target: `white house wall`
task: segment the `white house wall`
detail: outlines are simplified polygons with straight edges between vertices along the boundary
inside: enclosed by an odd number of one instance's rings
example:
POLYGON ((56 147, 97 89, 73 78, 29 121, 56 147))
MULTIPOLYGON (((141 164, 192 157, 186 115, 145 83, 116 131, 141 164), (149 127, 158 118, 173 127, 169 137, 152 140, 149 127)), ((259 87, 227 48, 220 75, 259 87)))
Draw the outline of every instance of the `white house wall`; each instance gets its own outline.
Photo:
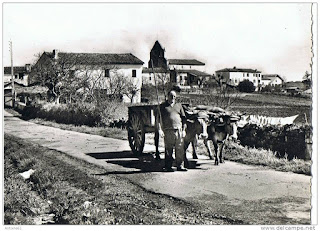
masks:
MULTIPOLYGON (((151 73, 142 73, 142 83, 145 84, 150 84, 155 85, 155 82, 154 75, 151 71, 151 73)), ((155 73, 156 75, 157 80, 157 84, 162 84, 162 79, 161 81, 162 77, 165 83, 166 83, 170 81, 170 73, 155 73), (160 79, 159 77, 160 74, 160 79)))
POLYGON ((187 82, 188 84, 187 80, 188 82, 187 77, 187 73, 178 73, 177 76, 177 83, 182 86, 184 86, 188 85, 187 82))
POLYGON ((255 73, 237 72, 218 72, 217 75, 223 76, 223 80, 224 79, 231 82, 230 83, 236 86, 240 84, 239 83, 245 80, 248 80, 252 82, 256 88, 256 91, 259 84, 260 82, 261 84, 261 73, 255 73))
POLYGON ((272 80, 266 79, 268 80, 261 80, 261 86, 264 87, 268 85, 273 86, 282 85, 283 83, 282 79, 278 77, 272 80))
POLYGON ((270 84, 271 82, 271 80, 261 80, 261 86, 264 87, 270 84))
POLYGON ((12 82, 11 81, 11 75, 4 75, 3 77, 4 83, 12 82))
POLYGON ((259 73, 253 73, 235 72, 231 72, 230 75, 230 80, 236 85, 237 85, 241 82, 245 80, 247 80, 251 81, 254 85, 256 87, 258 87, 259 83, 260 81, 261 83, 261 74, 259 73), (260 77, 254 76, 255 75, 260 75, 260 77))
MULTIPOLYGON (((19 79, 19 74, 16 74, 16 76, 14 76, 14 81, 17 83, 21 84, 25 86, 28 86, 28 75, 24 75, 23 78, 24 79, 19 79)), ((4 74, 3 79, 4 79, 4 83, 12 82, 11 81, 11 73, 10 75, 4 74)))
MULTIPOLYGON (((134 98, 134 103, 140 103, 141 101, 141 97, 142 75, 142 65, 114 65, 112 66, 103 68, 103 69, 94 70, 90 70, 88 71, 89 73, 87 77, 91 79, 90 84, 91 82, 91 87, 97 88, 108 89, 110 85, 109 84, 108 80, 113 77, 117 75, 122 76, 128 79, 133 82, 133 83, 139 90, 137 94, 134 98), (109 74, 110 77, 105 77, 105 71, 106 69, 110 69, 109 74), (136 77, 132 77, 132 70, 136 70, 136 77)), ((75 74, 81 77, 86 77, 86 76, 85 72, 79 71, 78 70, 75 74)), ((130 102, 130 99, 128 97, 124 96, 124 102, 130 102)))
POLYGON ((191 70, 193 69, 198 70, 202 72, 205 72, 205 66, 203 65, 175 65, 169 64, 169 69, 172 70, 191 70))
POLYGON ((281 85, 282 85, 282 80, 281 79, 277 77, 277 78, 274 79, 271 83, 272 86, 281 85))

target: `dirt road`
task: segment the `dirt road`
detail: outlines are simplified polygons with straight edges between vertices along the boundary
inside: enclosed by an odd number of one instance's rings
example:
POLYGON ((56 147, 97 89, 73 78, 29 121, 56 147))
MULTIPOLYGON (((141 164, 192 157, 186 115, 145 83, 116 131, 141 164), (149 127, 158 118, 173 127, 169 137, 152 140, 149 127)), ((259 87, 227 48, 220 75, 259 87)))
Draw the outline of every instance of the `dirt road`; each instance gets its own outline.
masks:
POLYGON ((132 155, 127 141, 80 133, 39 125, 21 120, 4 111, 4 132, 30 141, 52 149, 57 150, 105 168, 105 174, 116 174, 126 178, 150 191, 163 194, 167 194, 201 206, 214 214, 242 222, 246 224, 310 224, 311 196, 311 176, 276 171, 261 167, 251 166, 230 162, 215 166, 213 161, 209 160, 204 156, 199 155, 200 159, 191 161, 192 167, 188 172, 178 172, 168 173, 162 172, 163 161, 155 161, 154 156, 155 147, 151 145, 145 145, 145 154, 139 157, 132 155))

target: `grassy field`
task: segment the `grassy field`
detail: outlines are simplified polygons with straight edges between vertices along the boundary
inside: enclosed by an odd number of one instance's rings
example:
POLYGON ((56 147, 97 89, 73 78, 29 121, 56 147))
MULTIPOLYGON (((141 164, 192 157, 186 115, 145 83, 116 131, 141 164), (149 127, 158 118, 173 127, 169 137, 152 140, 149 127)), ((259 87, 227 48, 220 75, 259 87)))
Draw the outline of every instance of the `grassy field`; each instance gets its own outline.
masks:
MULTIPOLYGON (((229 95, 233 102, 237 105, 254 105, 259 106, 268 104, 269 105, 292 106, 311 106, 312 102, 311 98, 296 97, 281 95, 268 94, 256 93, 234 93, 236 94, 231 94, 229 95)), ((195 100, 196 102, 201 104, 201 101, 207 101, 208 95, 190 94, 181 93, 180 96, 184 98, 191 98, 195 100)), ((214 101, 215 96, 216 95, 212 94, 212 98, 214 101)))
POLYGON ((232 224, 234 221, 227 221, 200 207, 168 196, 151 193, 121 177, 114 175, 106 175, 104 169, 73 158, 59 152, 45 148, 5 134, 4 143, 4 225, 60 224, 89 225, 117 224, 126 225, 149 224, 168 224, 205 224, 209 225, 216 224, 232 224), (36 172, 26 181, 18 174, 32 168, 36 172))
MULTIPOLYGON (((307 122, 310 123, 311 121, 312 100, 309 98, 294 97, 281 95, 263 94, 251 93, 253 94, 237 94, 230 96, 232 105, 227 109, 241 112, 250 115, 259 115, 273 117, 287 117, 299 114, 299 115, 295 121, 296 124, 303 124, 307 122)), ((212 98, 213 102, 208 102, 208 97, 204 95, 198 95, 192 94, 188 95, 184 94, 181 94, 181 101, 189 103, 193 105, 202 104, 210 104, 215 105, 214 101, 214 97, 212 98)))

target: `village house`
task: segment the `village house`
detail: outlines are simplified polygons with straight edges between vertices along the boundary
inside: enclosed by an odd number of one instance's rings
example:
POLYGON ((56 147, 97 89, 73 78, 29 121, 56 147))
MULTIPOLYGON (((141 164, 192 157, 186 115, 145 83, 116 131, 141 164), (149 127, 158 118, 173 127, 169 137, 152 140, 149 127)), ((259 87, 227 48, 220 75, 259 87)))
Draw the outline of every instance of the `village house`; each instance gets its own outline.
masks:
POLYGON ((169 59, 168 62, 169 69, 171 70, 170 81, 182 87, 188 86, 193 87, 195 86, 202 87, 202 84, 211 77, 211 75, 204 72, 203 72, 205 64, 197 60, 193 59, 169 59))
POLYGON ((90 73, 90 84, 97 89, 105 89, 107 94, 110 87, 111 79, 116 76, 124 77, 126 81, 132 82, 138 91, 132 100, 127 96, 123 95, 123 102, 141 103, 142 70, 142 65, 145 63, 131 53, 120 54, 100 53, 72 53, 60 52, 57 50, 53 50, 53 52, 44 52, 35 65, 36 68, 49 62, 60 60, 64 60, 65 66, 69 65, 69 69, 73 71, 73 75, 81 77, 86 74, 90 73), (97 80, 99 80, 99 84, 96 84, 97 80))
POLYGON ((307 90, 308 88, 305 83, 304 83, 301 81, 289 81, 291 82, 287 82, 284 84, 284 88, 286 92, 292 94, 296 94, 301 93, 307 90))
MULTIPOLYGON (((31 70, 31 65, 29 64, 24 65, 26 66, 14 66, 13 68, 13 72, 14 82, 24 86, 28 86, 29 84, 29 74, 31 70)), ((5 85, 10 82, 11 82, 12 78, 11 71, 11 67, 4 67, 4 71, 3 80, 5 85)))
POLYGON ((268 85, 273 87, 278 86, 282 87, 284 82, 283 78, 277 74, 265 74, 267 75, 262 75, 261 82, 261 88, 263 88, 268 85))
POLYGON ((247 69, 234 67, 232 68, 227 68, 219 70, 216 71, 216 75, 218 79, 220 79, 228 84, 232 86, 238 86, 240 82, 245 81, 243 80, 248 80, 252 82, 256 88, 255 90, 258 91, 261 85, 261 79, 262 77, 261 72, 256 69, 247 69))
POLYGON ((212 76, 204 72, 205 65, 204 63, 194 59, 165 59, 165 50, 157 40, 150 52, 150 59, 148 63, 148 68, 143 68, 143 84, 151 84, 155 85, 155 81, 154 76, 155 74, 158 83, 160 84, 170 82, 175 84, 183 88, 187 88, 193 86, 197 86, 201 87, 204 81, 210 78, 212 76))
MULTIPOLYGON (((26 66, 14 66, 13 69, 13 76, 15 87, 15 89, 14 94, 16 98, 17 90, 19 88, 23 88, 27 87, 30 83, 29 79, 29 75, 31 70, 31 65, 29 64, 24 65, 26 66)), ((4 67, 3 77, 4 95, 4 105, 11 106, 12 106, 12 78, 11 67, 4 67)))

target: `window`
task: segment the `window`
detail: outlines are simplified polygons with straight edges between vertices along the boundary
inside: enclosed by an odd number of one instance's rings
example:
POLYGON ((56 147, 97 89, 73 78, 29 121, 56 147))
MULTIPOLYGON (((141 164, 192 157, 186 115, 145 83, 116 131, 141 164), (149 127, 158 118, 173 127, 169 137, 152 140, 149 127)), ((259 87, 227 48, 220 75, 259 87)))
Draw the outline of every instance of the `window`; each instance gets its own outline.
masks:
POLYGON ((151 75, 149 78, 150 82, 152 79, 151 75))
POLYGON ((23 73, 19 73, 19 79, 21 79, 22 80, 24 76, 24 74, 23 73))
POLYGON ((18 78, 18 74, 15 74, 14 78, 17 79, 18 78))
POLYGON ((132 70, 132 77, 136 77, 136 70, 132 70))
POLYGON ((249 77, 249 73, 247 73, 247 77, 249 77))
POLYGON ((111 70, 107 69, 106 68, 104 77, 110 77, 110 71, 111 70))
POLYGON ((243 77, 245 77, 245 73, 243 73, 243 77))

